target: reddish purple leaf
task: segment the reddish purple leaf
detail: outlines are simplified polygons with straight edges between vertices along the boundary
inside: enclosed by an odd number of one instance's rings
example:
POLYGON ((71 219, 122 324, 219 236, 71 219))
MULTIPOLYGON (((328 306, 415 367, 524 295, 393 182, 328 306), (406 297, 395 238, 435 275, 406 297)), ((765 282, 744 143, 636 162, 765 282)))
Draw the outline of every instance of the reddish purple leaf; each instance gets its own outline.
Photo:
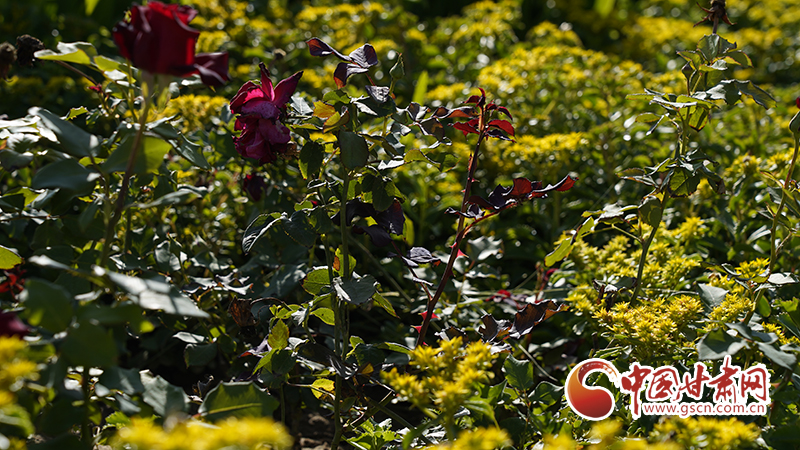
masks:
POLYGON ((534 304, 529 304, 522 310, 516 313, 513 326, 511 328, 509 333, 511 337, 518 338, 531 332, 534 327, 556 313, 568 309, 564 304, 558 305, 553 301, 549 300, 534 304))
POLYGON ((367 72, 368 68, 361 67, 357 65, 348 63, 342 62, 337 67, 334 72, 334 79, 338 87, 341 88, 345 86, 349 77, 354 74, 367 72))
POLYGON ((353 232, 357 234, 368 234, 374 246, 382 247, 391 244, 392 240, 388 232, 378 225, 373 225, 366 227, 361 227, 355 224, 352 228, 353 232))
POLYGON ((513 126, 508 121, 504 120, 493 120, 489 122, 488 126, 492 127, 496 127, 500 129, 509 135, 514 136, 515 132, 513 126))
POLYGON ((378 64, 378 60, 375 49, 369 44, 365 44, 349 54, 350 60, 354 63, 362 67, 370 67, 378 64))
POLYGON ((464 106, 451 109, 444 107, 438 107, 434 112, 432 116, 440 119, 445 118, 475 118, 476 114, 474 107, 468 106, 464 106))
POLYGON ((323 57, 332 54, 345 61, 351 61, 348 57, 339 52, 320 39, 315 37, 310 39, 306 43, 312 56, 316 56, 323 57))
POLYGON ((533 189, 533 185, 531 181, 526 178, 515 178, 513 181, 513 185, 508 192, 507 196, 515 198, 519 198, 528 196, 533 189))
POLYGON ((477 124, 477 118, 470 121, 465 123, 461 122, 455 123, 451 126, 463 132, 465 136, 470 133, 478 134, 477 130, 474 125, 477 124))
POLYGON ((509 111, 506 107, 496 105, 496 104, 492 103, 488 105, 486 109, 491 111, 492 110, 496 110, 499 112, 501 112, 506 115, 509 119, 513 119, 509 111))

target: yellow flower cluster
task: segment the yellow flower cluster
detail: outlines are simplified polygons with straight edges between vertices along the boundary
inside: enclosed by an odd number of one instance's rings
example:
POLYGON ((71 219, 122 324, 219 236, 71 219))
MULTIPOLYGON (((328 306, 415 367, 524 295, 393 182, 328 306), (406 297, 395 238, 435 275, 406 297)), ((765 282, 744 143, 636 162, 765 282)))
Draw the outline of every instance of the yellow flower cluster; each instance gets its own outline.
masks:
POLYGON ((611 334, 625 345, 632 345, 632 350, 639 360, 648 359, 666 352, 677 345, 690 345, 680 331, 686 325, 699 318, 703 308, 702 303, 696 298, 684 294, 667 298, 661 297, 649 302, 643 303, 635 307, 626 302, 617 303, 611 309, 599 308, 594 317, 609 330, 611 334))
POLYGON ((574 159, 574 155, 579 154, 587 149, 589 142, 586 138, 584 133, 573 132, 564 134, 555 133, 542 137, 537 137, 529 135, 519 136, 513 144, 500 143, 496 141, 489 141, 487 147, 492 157, 487 159, 484 166, 493 168, 500 173, 512 174, 520 171, 523 164, 537 168, 537 176, 543 179, 549 179, 564 175, 560 169, 567 163, 574 159))
POLYGON ((538 47, 553 46, 568 46, 581 47, 582 44, 577 34, 570 30, 562 30, 554 24, 550 22, 542 22, 531 29, 526 36, 526 40, 538 47))
POLYGON ((292 19, 298 31, 303 32, 303 38, 307 39, 313 36, 325 36, 327 43, 346 54, 367 42, 374 46, 380 58, 389 50, 401 48, 396 42, 401 41, 407 30, 413 29, 416 18, 408 13, 401 13, 400 8, 392 8, 379 2, 362 2, 351 4, 344 3, 319 6, 307 6, 292 19))
MULTIPOLYGON (((709 284, 729 291, 724 300, 710 312, 709 318, 716 321, 727 322, 735 321, 740 315, 745 314, 753 308, 753 300, 745 287, 740 284, 735 282, 733 278, 727 276, 713 277, 709 284)), ((758 259, 741 263, 735 270, 744 278, 751 278, 762 274, 766 269, 768 265, 768 260, 763 258, 758 259)), ((709 324, 706 328, 711 329, 715 328, 719 325, 713 324, 709 324)))
MULTIPOLYGON (((23 437, 31 434, 34 430, 29 414, 24 408, 16 403, 17 399, 14 393, 20 388, 22 379, 35 379, 39 376, 36 370, 36 364, 26 358, 27 344, 20 339, 13 337, 0 337, 0 422, 16 429, 17 437, 7 435, 7 448, 11 450, 26 449, 23 437)), ((10 427, 5 429, 11 431, 10 427)))
POLYGON ((213 450, 224 449, 228 450, 287 449, 292 446, 292 439, 283 425, 268 418, 230 418, 213 425, 197 421, 182 422, 167 430, 147 419, 133 418, 130 425, 121 429, 113 442, 113 448, 137 450, 213 450))
POLYGON ((17 383, 22 379, 27 378, 31 379, 36 377, 36 364, 24 357, 24 352, 27 347, 24 341, 17 338, 7 337, 0 337, 0 407, 15 401, 12 392, 18 388, 17 383))
POLYGON ((551 450, 575 450, 579 448, 586 450, 601 450, 605 449, 620 450, 680 450, 682 447, 676 443, 670 442, 659 442, 651 443, 644 439, 617 438, 622 428, 622 424, 618 421, 609 419, 594 424, 589 434, 592 444, 587 446, 579 445, 571 436, 564 434, 556 435, 546 435, 544 438, 544 448, 551 450))
POLYGON ((461 337, 446 341, 442 341, 439 347, 419 346, 412 352, 410 366, 419 369, 420 374, 401 373, 394 369, 383 376, 385 380, 400 396, 405 397, 421 410, 432 404, 441 410, 442 414, 452 417, 462 403, 474 393, 474 383, 487 381, 492 374, 486 370, 491 366, 493 358, 487 345, 481 342, 473 342, 463 348, 461 337))
POLYGON ((228 103, 228 99, 218 96, 198 95, 186 94, 170 100, 161 116, 168 117, 176 115, 183 119, 182 126, 182 131, 185 133, 191 131, 204 129, 211 124, 211 118, 220 115, 223 106, 228 103))
POLYGON ((690 417, 685 419, 672 417, 656 425, 654 432, 649 436, 654 440, 669 440, 678 444, 686 449, 706 449, 725 450, 742 448, 754 442, 760 435, 759 427, 754 424, 746 424, 734 418, 722 419, 701 416, 697 418, 690 417))
POLYGON ((476 428, 461 433, 455 441, 425 448, 428 450, 493 450, 507 447, 511 445, 512 443, 508 435, 504 430, 497 428, 476 428))
POLYGON ((440 23, 437 32, 449 37, 452 44, 473 45, 477 44, 483 47, 492 48, 500 42, 515 42, 516 38, 513 30, 520 16, 520 2, 513 0, 504 0, 499 2, 489 1, 480 1, 470 5, 463 10, 462 15, 443 19, 440 23))
MULTIPOLYGON (((597 325, 622 345, 630 345, 638 358, 645 359, 664 354, 671 348, 692 345, 679 330, 701 318, 703 306, 698 298, 683 294, 675 295, 676 291, 684 290, 691 271, 700 265, 698 256, 689 254, 688 245, 703 235, 708 230, 700 218, 689 218, 671 230, 660 229, 653 242, 643 273, 641 294, 649 299, 636 305, 625 301, 625 293, 620 294, 613 302, 602 296, 592 287, 590 278, 578 276, 578 285, 569 295, 567 300, 579 314, 584 314, 597 320, 597 325)), ((637 244, 633 249, 627 236, 615 236, 604 247, 595 247, 583 242, 577 242, 570 256, 572 266, 579 274, 589 274, 596 280, 614 280, 636 276, 641 250, 637 244)))

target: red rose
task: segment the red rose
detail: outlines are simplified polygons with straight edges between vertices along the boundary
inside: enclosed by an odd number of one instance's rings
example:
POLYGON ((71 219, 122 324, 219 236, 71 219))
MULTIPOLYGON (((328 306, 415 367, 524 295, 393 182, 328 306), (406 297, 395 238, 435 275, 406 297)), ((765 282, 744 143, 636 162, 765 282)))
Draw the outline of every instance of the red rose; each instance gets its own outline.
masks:
POLYGON ((249 81, 242 86, 230 103, 231 111, 238 115, 234 129, 241 132, 240 136, 234 138, 235 148, 240 155, 258 160, 262 164, 274 162, 277 158, 277 154, 284 154, 290 147, 290 133, 281 121, 286 111, 286 104, 290 99, 296 88, 302 72, 296 73, 290 77, 279 82, 274 89, 266 67, 261 62, 261 85, 249 81))
POLYGON ((203 83, 210 86, 220 86, 229 80, 228 69, 228 53, 199 54, 195 56, 195 45, 200 32, 189 27, 188 23, 197 15, 197 11, 190 7, 174 4, 166 5, 156 1, 151 1, 145 6, 133 6, 130 12, 130 20, 117 22, 113 30, 113 36, 122 56, 131 61, 133 65, 146 72, 186 77, 199 73, 203 83))

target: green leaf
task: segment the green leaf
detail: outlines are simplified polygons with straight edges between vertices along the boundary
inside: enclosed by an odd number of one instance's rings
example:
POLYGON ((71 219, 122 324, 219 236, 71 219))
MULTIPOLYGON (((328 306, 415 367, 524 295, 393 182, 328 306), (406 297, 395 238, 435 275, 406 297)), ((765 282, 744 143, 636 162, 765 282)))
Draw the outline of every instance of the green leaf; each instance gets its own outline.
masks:
POLYGON ((319 267, 314 269, 305 276, 302 282, 303 289, 311 295, 319 295, 323 289, 331 284, 331 280, 329 276, 329 272, 327 267, 319 267))
POLYGON ((644 113, 639 115, 638 115, 635 120, 640 123, 650 123, 655 121, 659 121, 662 117, 662 115, 658 115, 651 113, 644 113))
POLYGON ((789 314, 779 314, 778 318, 779 322, 787 328, 795 337, 800 338, 800 329, 792 320, 789 314))
POLYGON ((162 417, 166 417, 177 412, 185 412, 188 406, 189 398, 180 387, 174 386, 159 376, 154 376, 148 371, 142 371, 140 374, 142 383, 144 387, 143 401, 152 407, 155 413, 162 417))
POLYGON ((344 90, 340 89, 335 89, 337 90, 332 90, 325 93, 322 100, 327 103, 335 106, 337 102, 342 105, 346 105, 350 103, 351 98, 344 90))
POLYGON ((273 213, 271 214, 263 214, 256 218, 246 229, 242 242, 243 251, 248 254, 258 239, 259 239, 273 226, 281 222, 286 216, 285 214, 273 213))
POLYGON ((763 296, 761 296, 756 304, 756 310, 758 314, 765 318, 770 316, 772 310, 768 300, 763 296))
POLYGON ((533 392, 527 397, 532 401, 539 402, 544 409, 551 406, 560 400, 563 395, 563 386, 558 386, 545 381, 543 381, 538 384, 533 392))
POLYGON ((412 97, 412 103, 416 103, 420 105, 424 104, 427 94, 428 90, 428 86, 429 76, 427 71, 423 71, 417 80, 412 97))
POLYGON ((96 275, 104 277, 123 291, 129 294, 129 299, 134 303, 145 309, 154 310, 161 310, 166 313, 183 316, 203 318, 209 317, 208 313, 199 309, 193 300, 187 297, 168 283, 156 280, 133 277, 95 267, 94 271, 96 275))
POLYGON ((14 136, 5 141, 9 148, 0 150, 0 165, 9 172, 12 172, 20 168, 24 168, 30 164, 34 158, 34 154, 23 150, 23 154, 11 149, 11 145, 12 138, 18 137, 17 145, 21 147, 30 146, 39 139, 33 135, 20 134, 14 136), (20 143, 25 143, 21 145, 20 143))
POLYGON ((106 367, 114 365, 118 356, 117 344, 111 331, 87 321, 78 323, 68 330, 61 348, 62 353, 71 365, 87 367, 106 367))
POLYGON ((184 360, 187 367, 196 366, 206 366, 218 355, 218 345, 215 341, 214 343, 204 344, 188 344, 184 350, 184 360))
POLYGON ((724 289, 706 284, 699 284, 697 288, 697 292, 707 311, 709 311, 719 306, 723 302, 728 291, 724 289))
POLYGON ((277 408, 279 402, 250 382, 232 382, 230 383, 221 383, 208 393, 199 409, 199 414, 212 422, 229 417, 270 417, 277 408))
POLYGON ((99 146, 101 141, 98 137, 85 131, 73 124, 62 119, 48 110, 38 107, 34 107, 29 110, 29 114, 39 117, 41 120, 40 124, 47 128, 55 134, 61 146, 62 151, 72 156, 82 158, 94 153, 99 146))
POLYGON ((735 51, 726 52, 724 55, 728 63, 734 63, 746 68, 752 66, 752 62, 750 58, 742 51, 737 50, 735 51))
POLYGON ((22 258, 12 250, 0 245, 0 269, 5 270, 11 269, 22 262, 22 258))
POLYGON ((355 257, 350 253, 347 260, 348 264, 349 273, 345 274, 343 261, 344 259, 344 255, 341 247, 338 247, 334 255, 334 262, 333 266, 335 274, 342 276, 348 276, 352 275, 357 265, 357 261, 355 257))
POLYGON ((317 179, 324 160, 325 150, 323 145, 315 141, 310 140, 301 148, 299 156, 299 168, 304 179, 315 178, 317 179))
POLYGON ((340 131, 338 138, 342 161, 345 167, 351 170, 362 167, 366 164, 369 154, 369 149, 365 139, 361 136, 355 133, 347 131, 340 131))
POLYGON ((271 350, 278 350, 286 348, 288 344, 289 332, 288 326, 281 320, 277 320, 270 331, 268 338, 268 344, 271 350))
POLYGON ((772 361, 780 366, 789 370, 793 370, 797 360, 796 356, 792 354, 781 351, 769 344, 758 341, 757 345, 760 350, 772 361))
POLYGON ((698 70, 705 62, 702 56, 702 54, 696 51, 679 51, 677 53, 689 62, 694 70, 698 70))
POLYGON ((794 115, 790 121, 789 126, 790 131, 792 132, 796 140, 798 139, 798 135, 800 135, 800 112, 799 112, 794 115))
POLYGON ((390 70, 390 75, 394 81, 395 80, 402 79, 405 74, 402 53, 399 53, 397 60, 393 66, 390 70))
POLYGON ((419 161, 427 162, 437 168, 441 172, 448 171, 457 165, 459 161, 458 157, 452 153, 446 152, 440 152, 433 156, 424 154, 421 150, 414 148, 405 153, 404 161, 408 162, 419 161))
POLYGON ((545 260, 545 264, 550 267, 557 262, 562 260, 568 256, 575 243, 591 231, 595 225, 595 220, 593 217, 589 217, 581 224, 577 230, 573 231, 572 237, 562 239, 557 248, 552 252, 546 255, 545 260))
POLYGON ((372 203, 377 212, 384 211, 391 207, 394 202, 396 189, 394 183, 389 179, 385 179, 382 177, 376 177, 371 189, 372 197, 372 203))
POLYGON ((393 307, 389 301, 380 294, 381 293, 376 292, 373 296, 373 300, 375 305, 380 307, 388 313, 394 317, 398 317, 393 307))
POLYGON ((528 361, 523 361, 517 360, 510 355, 506 359, 503 365, 503 369, 506 374, 506 379, 511 386, 520 391, 525 391, 532 387, 534 383, 533 372, 533 365, 528 361))
POLYGON ((125 369, 116 366, 107 368, 99 378, 95 388, 96 392, 99 386, 109 389, 113 389, 132 395, 144 392, 144 386, 142 383, 140 373, 135 369, 125 369))
POLYGON ((64 159, 50 163, 45 166, 35 174, 31 182, 31 187, 35 189, 45 189, 62 188, 77 192, 84 192, 93 188, 97 179, 100 178, 100 174, 88 169, 73 159, 64 159))
POLYGON ((377 348, 382 349, 388 350, 409 355, 413 353, 412 349, 404 345, 398 343, 388 342, 382 342, 375 345, 377 348))
POLYGON ((700 51, 705 60, 706 64, 712 62, 725 53, 736 48, 736 45, 715 34, 703 36, 697 45, 697 50, 700 51))
POLYGON ((98 69, 104 72, 110 72, 116 70, 123 72, 124 64, 101 55, 94 57, 94 62, 98 69))
POLYGON ((73 306, 73 299, 67 290, 60 286, 43 280, 33 278, 26 281, 25 288, 20 295, 20 299, 25 308, 21 315, 30 325, 41 327, 53 333, 57 333, 66 329, 70 324, 74 315, 73 306))
POLYGON ((136 305, 131 303, 126 302, 124 303, 116 303, 111 306, 102 305, 98 303, 87 303, 80 306, 76 315, 78 321, 93 322, 102 325, 107 325, 126 324, 135 321, 142 316, 142 309, 136 305))
POLYGON ((494 405, 492 404, 486 399, 475 396, 465 401, 462 406, 463 406, 471 412, 476 414, 481 415, 489 419, 497 425, 494 413, 494 405))
MULTIPOLYGON (((148 136, 144 136, 142 143, 137 153, 133 169, 134 174, 158 173, 158 170, 166 155, 171 147, 170 143, 158 137, 148 136)), ((117 147, 102 166, 104 171, 109 172, 123 172, 126 170, 135 138, 132 134, 128 134, 117 147)))
POLYGON ((190 141, 181 133, 174 128, 171 124, 164 119, 148 124, 148 130, 167 140, 177 153, 189 161, 194 165, 203 169, 208 170, 212 169, 210 165, 203 154, 201 146, 190 141))
POLYGON ((699 360, 716 360, 724 358, 727 355, 733 355, 746 346, 746 342, 740 338, 731 336, 721 329, 716 329, 702 337, 697 346, 699 360))
POLYGON ((723 83, 729 82, 736 85, 741 94, 750 96, 757 104, 767 109, 776 106, 776 100, 768 93, 754 84, 750 81, 727 80, 722 82, 723 83))
POLYGON ((687 197, 696 191, 700 181, 701 177, 693 174, 688 170, 681 168, 673 170, 672 174, 669 180, 669 188, 672 197, 687 197))
POLYGON ((316 240, 317 236, 313 227, 309 222, 306 211, 300 210, 302 211, 295 211, 288 220, 283 220, 283 228, 287 235, 299 244, 310 248, 316 240))
POLYGON ((89 112, 87 108, 83 106, 76 108, 71 108, 65 119, 70 120, 83 114, 85 114, 89 112))
POLYGON ((92 59, 98 54, 93 45, 86 42, 74 42, 70 43, 60 42, 57 45, 58 53, 48 49, 37 51, 34 57, 44 60, 53 60, 86 65, 92 65, 92 59))
POLYGON ((709 117, 709 113, 708 109, 700 105, 696 106, 688 108, 688 123, 690 127, 697 131, 702 130, 707 123, 709 117))
POLYGON ((141 209, 145 209, 157 207, 187 203, 189 199, 192 199, 200 195, 197 191, 188 189, 181 188, 176 191, 168 193, 148 203, 137 203, 135 206, 141 209))
POLYGON ((373 276, 366 275, 360 278, 354 278, 343 282, 341 278, 335 278, 333 285, 337 295, 341 300, 355 305, 359 305, 364 303, 371 299, 373 295, 377 292, 377 282, 373 276))
POLYGON ((125 414, 120 411, 115 411, 105 418, 105 422, 109 425, 118 428, 129 426, 133 423, 125 414))
POLYGON ((87 16, 91 16, 100 0, 85 0, 85 15, 87 16))
POLYGON ((335 316, 333 310, 329 308, 321 307, 322 308, 317 308, 311 312, 311 314, 321 319, 325 323, 332 326, 335 325, 335 316))
POLYGON ((641 221, 646 224, 652 227, 656 227, 661 222, 662 214, 662 205, 660 200, 655 195, 651 195, 644 198, 641 204, 638 208, 638 213, 641 221))
POLYGON ((210 170, 211 166, 203 154, 201 146, 190 141, 183 135, 176 141, 171 141, 171 143, 176 152, 195 166, 206 170, 210 170))

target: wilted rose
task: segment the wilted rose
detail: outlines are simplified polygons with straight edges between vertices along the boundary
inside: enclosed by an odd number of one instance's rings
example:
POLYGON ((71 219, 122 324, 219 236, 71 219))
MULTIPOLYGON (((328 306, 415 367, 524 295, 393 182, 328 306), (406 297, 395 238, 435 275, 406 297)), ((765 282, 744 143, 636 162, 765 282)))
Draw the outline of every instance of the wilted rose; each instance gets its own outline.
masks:
POLYGON ((200 32, 189 27, 188 23, 197 15, 197 11, 190 7, 176 4, 166 5, 156 1, 151 1, 145 6, 133 6, 130 12, 130 20, 117 22, 113 30, 113 36, 122 56, 131 61, 133 65, 146 72, 186 77, 199 73, 203 83, 210 86, 220 86, 229 80, 228 69, 228 53, 195 54, 195 46, 200 32))
POLYGON ((285 154, 290 147, 290 134, 288 129, 282 122, 286 112, 286 104, 290 99, 296 88, 303 72, 298 72, 278 83, 274 89, 265 65, 261 62, 261 85, 249 81, 241 87, 230 103, 232 112, 238 115, 234 129, 241 132, 240 136, 234 138, 235 148, 240 155, 258 160, 262 164, 274 162, 279 154, 285 154))

